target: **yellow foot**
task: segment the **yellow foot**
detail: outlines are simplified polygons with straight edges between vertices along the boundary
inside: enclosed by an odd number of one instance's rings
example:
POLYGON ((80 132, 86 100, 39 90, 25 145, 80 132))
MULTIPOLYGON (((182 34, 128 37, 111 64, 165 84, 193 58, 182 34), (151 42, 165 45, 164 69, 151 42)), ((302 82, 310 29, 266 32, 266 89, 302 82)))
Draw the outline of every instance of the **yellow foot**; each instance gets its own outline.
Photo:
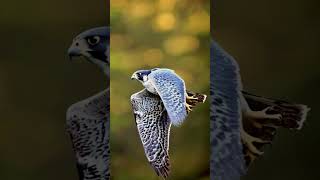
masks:
POLYGON ((271 119, 280 120, 282 119, 282 115, 280 114, 267 114, 267 111, 272 109, 274 107, 268 107, 260 111, 254 111, 248 110, 250 111, 246 112, 246 116, 253 118, 262 119, 271 119))
POLYGON ((188 94, 186 98, 189 100, 198 100, 198 98, 193 96, 188 96, 188 94))
POLYGON ((187 103, 185 103, 186 109, 188 114, 189 113, 192 111, 193 106, 192 106, 187 103))
POLYGON ((270 144, 272 142, 270 141, 266 141, 259 138, 254 137, 249 134, 248 133, 243 130, 245 129, 241 129, 241 137, 243 141, 244 144, 246 145, 250 152, 252 152, 254 154, 258 155, 262 155, 264 152, 257 149, 253 143, 254 143, 270 144))

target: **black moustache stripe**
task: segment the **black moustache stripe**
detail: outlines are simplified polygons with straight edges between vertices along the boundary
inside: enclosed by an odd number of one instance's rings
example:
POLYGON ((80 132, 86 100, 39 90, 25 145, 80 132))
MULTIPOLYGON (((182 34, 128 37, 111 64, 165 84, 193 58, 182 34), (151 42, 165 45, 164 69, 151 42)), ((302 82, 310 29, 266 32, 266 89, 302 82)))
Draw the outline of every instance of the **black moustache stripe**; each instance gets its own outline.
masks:
POLYGON ((100 60, 106 63, 109 63, 107 61, 107 57, 104 53, 103 51, 103 53, 98 51, 91 51, 89 52, 93 58, 100 60))

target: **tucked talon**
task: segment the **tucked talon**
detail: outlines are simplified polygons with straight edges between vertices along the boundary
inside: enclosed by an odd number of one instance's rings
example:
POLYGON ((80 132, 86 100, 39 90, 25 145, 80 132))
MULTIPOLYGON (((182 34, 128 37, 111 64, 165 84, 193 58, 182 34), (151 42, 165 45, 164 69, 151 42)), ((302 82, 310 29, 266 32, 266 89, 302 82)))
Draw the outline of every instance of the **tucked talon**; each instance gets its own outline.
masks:
POLYGON ((246 163, 248 166, 260 155, 257 155, 251 152, 252 151, 247 151, 245 155, 245 156, 247 159, 246 158, 246 163))
POLYGON ((282 119, 282 115, 280 114, 267 114, 267 111, 271 109, 273 107, 268 107, 260 111, 251 111, 251 110, 248 112, 247 113, 248 116, 253 118, 262 119, 274 119, 278 120, 282 119))
POLYGON ((275 128, 275 129, 279 128, 279 126, 272 124, 265 124, 264 126, 266 127, 275 128))
POLYGON ((185 103, 186 107, 188 113, 192 111, 192 106, 187 103, 186 104, 185 103))
POLYGON ((254 137, 250 135, 242 129, 241 132, 242 139, 247 146, 249 150, 250 151, 255 154, 260 155, 262 155, 264 152, 258 150, 253 143, 255 142, 260 143, 268 144, 272 142, 268 141, 265 141, 259 138, 254 137))
POLYGON ((187 99, 190 100, 198 100, 198 98, 196 97, 191 96, 187 96, 187 99))

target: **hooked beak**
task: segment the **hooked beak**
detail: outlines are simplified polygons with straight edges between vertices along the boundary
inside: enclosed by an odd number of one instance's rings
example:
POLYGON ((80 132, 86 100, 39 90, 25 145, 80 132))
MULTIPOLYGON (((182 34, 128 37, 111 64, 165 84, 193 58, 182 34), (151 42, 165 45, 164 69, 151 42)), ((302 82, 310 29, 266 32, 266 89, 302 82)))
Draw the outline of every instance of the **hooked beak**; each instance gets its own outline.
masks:
POLYGON ((82 55, 80 45, 79 47, 79 42, 77 40, 73 40, 72 44, 71 45, 68 50, 68 55, 70 60, 72 60, 73 57, 81 56, 82 55))
POLYGON ((81 56, 81 52, 80 48, 72 45, 68 50, 68 53, 67 51, 70 60, 72 60, 73 57, 76 57, 81 56))
POLYGON ((131 80, 136 79, 137 79, 137 76, 135 72, 131 77, 131 80))

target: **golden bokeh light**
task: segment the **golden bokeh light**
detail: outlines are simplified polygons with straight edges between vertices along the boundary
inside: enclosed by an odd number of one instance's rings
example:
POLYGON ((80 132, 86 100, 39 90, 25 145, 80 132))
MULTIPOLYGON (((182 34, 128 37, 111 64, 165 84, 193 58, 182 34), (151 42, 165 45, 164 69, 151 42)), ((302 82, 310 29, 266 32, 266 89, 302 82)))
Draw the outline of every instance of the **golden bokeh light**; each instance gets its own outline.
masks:
POLYGON ((171 55, 177 56, 193 51, 197 50, 199 47, 199 41, 196 37, 188 35, 178 35, 174 37, 172 37, 164 41, 164 47, 167 53, 168 53, 171 55))
POLYGON ((131 7, 128 9, 125 10, 128 11, 129 15, 128 17, 137 18, 142 18, 147 17, 153 14, 153 13, 155 9, 154 5, 152 3, 144 2, 134 2, 136 3, 131 3, 131 7))
POLYGON ((157 31, 167 31, 171 30, 175 27, 176 21, 176 20, 175 16, 171 13, 167 13, 162 13, 160 14, 156 17, 155 18, 153 26, 153 29, 157 31))
POLYGON ((188 18, 186 25, 186 27, 185 27, 188 33, 189 32, 194 34, 201 33, 206 33, 210 31, 210 15, 205 11, 201 11, 190 15, 188 18))

